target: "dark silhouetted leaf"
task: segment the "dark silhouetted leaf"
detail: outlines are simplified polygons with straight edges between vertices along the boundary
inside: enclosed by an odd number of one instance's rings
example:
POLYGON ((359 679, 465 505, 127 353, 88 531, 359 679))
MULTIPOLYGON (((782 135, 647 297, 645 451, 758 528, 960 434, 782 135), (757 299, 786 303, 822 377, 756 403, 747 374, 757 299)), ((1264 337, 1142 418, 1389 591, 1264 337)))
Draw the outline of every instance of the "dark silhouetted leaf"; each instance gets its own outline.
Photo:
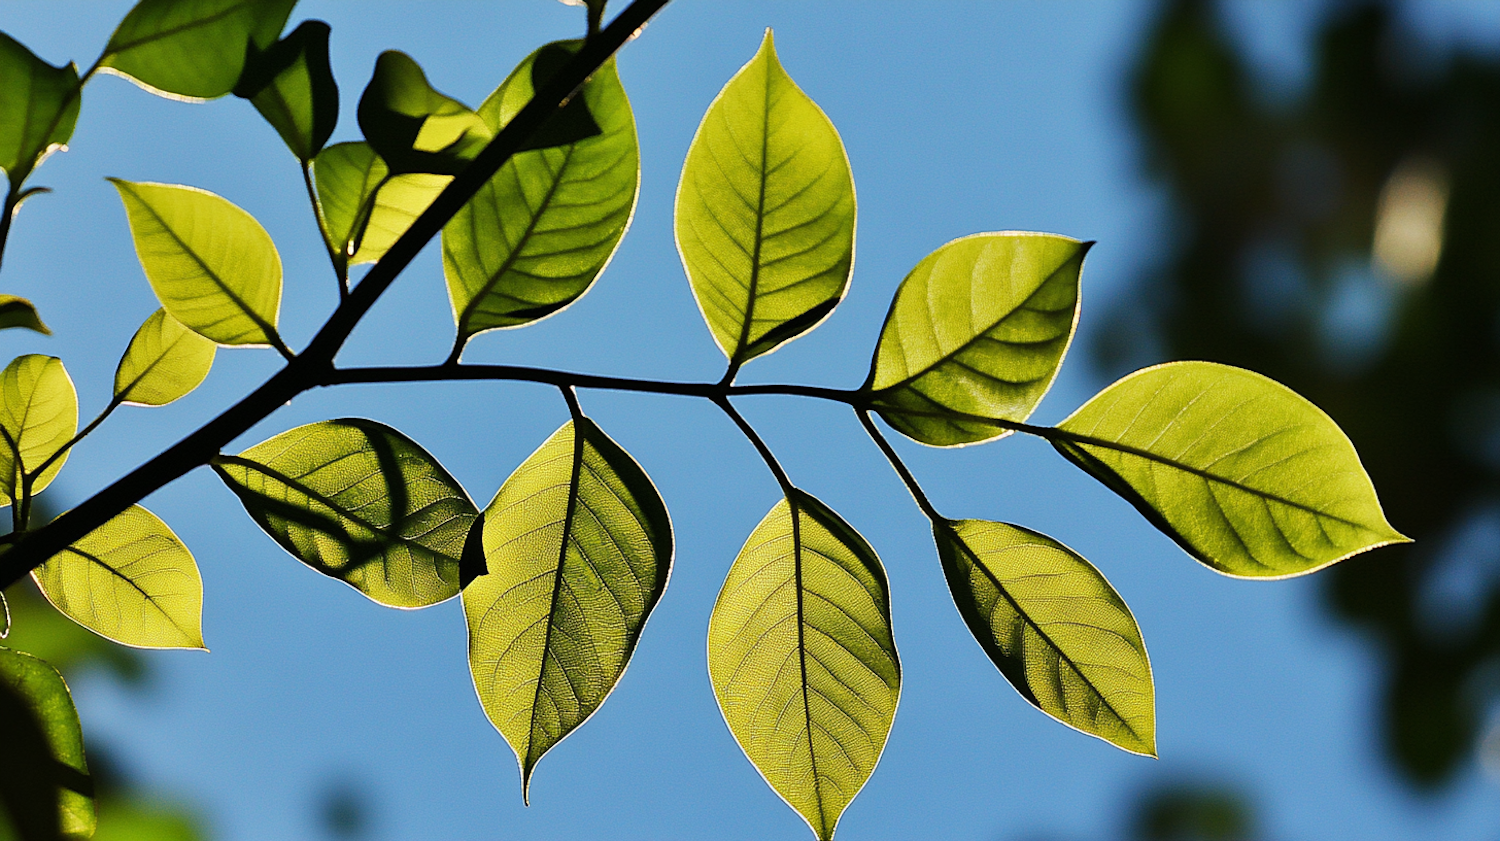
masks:
POLYGON ((284 39, 264 51, 253 49, 242 76, 234 91, 236 95, 248 99, 276 130, 299 160, 307 163, 322 149, 334 130, 338 114, 338 89, 330 67, 328 52, 330 27, 322 21, 305 21, 284 39))
POLYGON ((0 140, 0 168, 4 169, 13 191, 18 191, 33 169, 51 152, 66 145, 73 132, 80 106, 80 89, 77 67, 71 63, 62 67, 54 67, 41 60, 23 45, 0 32, 0 140))
POLYGON ((0 747, 0 803, 22 841, 64 839, 83 841, 93 835, 96 823, 92 781, 85 761, 80 722, 69 689, 60 674, 47 663, 27 653, 0 647, 0 747))
POLYGON ((190 100, 210 99, 230 93, 239 81, 251 48, 266 49, 275 43, 297 0, 141 0, 116 28, 100 60, 100 71, 118 74, 159 95, 190 100))
POLYGON ((372 79, 362 95, 357 112, 359 124, 369 144, 394 174, 413 173, 456 174, 489 142, 492 133, 483 120, 461 103, 434 90, 415 61, 399 51, 386 51, 379 56, 372 79))

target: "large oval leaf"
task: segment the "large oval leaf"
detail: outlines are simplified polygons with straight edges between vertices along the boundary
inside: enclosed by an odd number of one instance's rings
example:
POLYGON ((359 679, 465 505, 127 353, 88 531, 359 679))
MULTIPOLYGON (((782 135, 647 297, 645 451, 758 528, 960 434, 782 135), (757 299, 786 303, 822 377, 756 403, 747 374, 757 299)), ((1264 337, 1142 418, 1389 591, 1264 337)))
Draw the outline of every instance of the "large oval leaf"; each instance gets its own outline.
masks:
POLYGON ((935 522, 934 534, 949 587, 962 618, 982 648, 1006 678, 1029 703, 1063 723, 1134 753, 1155 756, 1154 690, 1149 662, 1138 626, 1125 603, 1097 569, 1071 549, 1044 535, 1005 523, 967 520, 935 522))
POLYGON ((403 52, 388 50, 378 57, 372 80, 363 93, 357 109, 358 122, 367 141, 394 174, 417 172, 456 175, 486 144, 493 134, 485 122, 463 104, 433 89, 418 64, 403 52))
POLYGON ((40 59, 24 46, 7 35, 0 33, 0 78, 5 82, 0 88, 0 168, 4 169, 13 192, 19 192, 22 183, 45 157, 68 142, 75 126, 81 99, 78 73, 75 64, 55 68, 40 59))
POLYGON ((132 506, 31 572, 41 592, 57 609, 88 629, 122 644, 146 648, 204 648, 201 626, 202 604, 202 581, 196 562, 186 546, 158 517, 139 505, 132 506))
POLYGON ((708 637, 709 674, 730 731, 771 787, 808 822, 820 840, 831 838, 840 815, 872 773, 889 733, 899 697, 900 669, 891 631, 888 585, 881 563, 869 544, 835 513, 809 495, 795 491, 771 510, 750 536, 730 570, 711 615, 708 637))
MULTIPOLYGON (((445 274, 457 325, 459 345, 484 330, 521 325, 552 314, 583 295, 608 263, 628 226, 639 189, 639 154, 632 111, 612 58, 584 84, 580 100, 597 125, 597 134, 565 145, 516 153, 445 226, 442 237, 445 274)), ((478 114, 496 133, 529 102, 540 79, 539 63, 547 56, 569 56, 582 42, 559 42, 539 49, 519 65, 479 108, 478 114)))
POLYGON ((670 570, 673 543, 669 516, 653 484, 635 461, 591 421, 585 418, 564 425, 513 473, 486 509, 482 542, 487 571, 464 590, 463 600, 469 632, 469 659, 475 687, 486 714, 515 751, 521 768, 523 800, 527 795, 531 774, 544 754, 585 721, 600 707, 622 676, 648 616, 664 592, 670 570))
MULTIPOLYGON (((0 490, 5 496, 0 505, 14 504, 22 499, 24 486, 23 475, 34 471, 63 448, 73 437, 77 429, 78 410, 76 390, 60 359, 32 354, 15 358, 0 374, 0 490)), ((66 452, 31 480, 30 491, 33 495, 46 488, 61 469, 67 458, 66 452)))
POLYGON ((92 782, 85 761, 80 721, 68 687, 56 669, 30 654, 0 647, 0 745, 4 745, 4 761, 0 763, 0 820, 7 816, 21 839, 87 839, 93 836, 96 823, 92 782))
POLYGON ((318 199, 329 245, 351 265, 377 261, 389 249, 452 180, 450 176, 419 173, 392 176, 385 164, 366 142, 334 144, 319 153, 313 163, 318 199))
POLYGON ((248 99, 280 135, 300 161, 308 162, 322 149, 334 130, 338 114, 338 89, 329 62, 329 25, 321 21, 304 21, 292 33, 266 50, 253 50, 243 74, 234 89, 234 94, 248 99))
POLYGON ((1374 489, 1351 442, 1328 415, 1283 385, 1250 371, 1208 362, 1176 362, 1137 371, 1108 387, 1058 426, 1067 436, 1053 439, 1054 446, 1066 457, 1119 493, 1195 558, 1214 569, 1233 576, 1271 578, 1304 574, 1380 545, 1409 541, 1387 523, 1374 489))
POLYGON ((188 329, 161 308, 146 320, 133 337, 117 368, 114 381, 114 397, 119 402, 147 406, 165 405, 191 392, 205 379, 210 370, 216 354, 216 344, 188 329))
POLYGON ((1051 386, 1074 333, 1077 320, 1079 274, 1090 244, 1052 234, 1004 232, 972 235, 945 244, 919 262, 898 289, 880 335, 866 389, 872 392, 873 405, 890 425, 918 442, 938 446, 952 446, 991 440, 1009 433, 1003 429, 962 415, 1024 422, 1051 386))
POLYGON ((696 298, 716 342, 730 360, 731 369, 807 331, 829 315, 847 289, 853 262, 855 198, 850 165, 837 131, 821 109, 797 87, 778 62, 769 29, 756 56, 733 77, 710 106, 690 146, 677 193, 675 230, 678 246, 696 298))
POLYGON ((268 233, 251 215, 217 195, 193 187, 113 180, 125 205, 137 254, 145 273, 163 307, 182 324, 209 339, 225 345, 271 345, 284 348, 276 331, 281 296, 282 274, 281 260, 268 233))
POLYGON ((292 555, 319 572, 345 582, 378 603, 401 608, 423 607, 451 598, 459 591, 459 566, 465 537, 478 512, 463 489, 431 455, 397 430, 371 420, 352 418, 314 423, 282 433, 235 456, 217 456, 211 464, 258 524, 292 555))
POLYGON ((297 0, 141 0, 124 18, 111 37, 100 60, 99 70, 123 76, 155 94, 196 101, 229 94, 240 78, 250 46, 265 49, 276 41, 297 0))

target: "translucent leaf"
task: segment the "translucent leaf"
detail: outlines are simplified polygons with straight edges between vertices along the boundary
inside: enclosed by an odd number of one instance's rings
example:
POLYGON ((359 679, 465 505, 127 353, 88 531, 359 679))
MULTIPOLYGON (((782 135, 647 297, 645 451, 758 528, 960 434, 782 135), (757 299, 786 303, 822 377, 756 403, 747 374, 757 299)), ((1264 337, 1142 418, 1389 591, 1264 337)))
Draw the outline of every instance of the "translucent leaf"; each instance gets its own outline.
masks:
POLYGON ((622 676, 646 620, 666 587, 672 556, 672 534, 667 512, 653 484, 632 458, 586 418, 563 426, 515 471, 486 509, 482 541, 487 571, 462 592, 469 633, 469 659, 475 686, 486 715, 514 749, 520 763, 524 799, 534 767, 544 754, 597 711, 622 676))
POLYGON ((88 629, 121 644, 145 648, 204 648, 201 623, 203 590, 200 572, 189 550, 164 522, 140 505, 132 506, 31 572, 42 593, 58 610, 88 629))
MULTIPOLYGON (((639 154, 632 110, 611 58, 586 84, 572 104, 587 104, 585 115, 598 122, 594 135, 566 145, 516 153, 443 230, 444 268, 461 343, 483 330, 521 325, 554 313, 581 296, 608 264, 630 222, 639 188, 639 154)), ((542 76, 537 62, 561 50, 564 59, 578 48, 579 42, 558 42, 531 54, 479 108, 478 115, 496 132, 529 102, 542 76)))
POLYGON ((1061 453, 1122 496, 1199 561, 1227 575, 1264 578, 1305 574, 1371 548, 1408 540, 1387 523, 1372 484, 1351 442, 1327 414, 1289 389, 1257 373, 1209 362, 1176 362, 1137 371, 1103 390, 1059 426, 1069 437, 1052 441, 1061 453))
POLYGON ((223 345, 282 345, 276 330, 282 288, 282 262, 268 233, 251 215, 217 195, 194 187, 113 180, 125 205, 136 251, 149 282, 167 312, 189 329, 223 345))
POLYGON ((478 512, 462 488, 432 456, 400 432, 375 421, 353 418, 312 423, 280 434, 236 456, 216 456, 212 466, 239 499, 256 523, 297 559, 324 574, 343 581, 379 604, 404 608, 424 607, 450 598, 459 592, 459 567, 465 538, 478 512))
POLYGON ((277 131, 300 161, 309 162, 322 149, 334 130, 338 114, 338 90, 331 69, 328 55, 330 27, 322 21, 304 21, 288 36, 264 51, 254 50, 234 91, 236 95, 247 98, 277 131))
POLYGON ((73 132, 80 106, 80 89, 77 68, 73 63, 60 67, 53 67, 40 59, 24 46, 0 32, 0 78, 5 81, 0 87, 0 168, 4 169, 13 191, 19 191, 22 183, 43 159, 54 150, 65 147, 73 132))
POLYGON ((434 90, 415 61, 399 51, 386 51, 379 56, 372 79, 362 95, 357 112, 358 121, 367 141, 394 174, 416 172, 455 175, 487 144, 493 134, 485 122, 463 104, 434 90))
POLYGON ((0 294, 0 330, 18 327, 23 327, 47 335, 51 334, 50 329, 42 322, 36 309, 32 302, 19 296, 0 294))
POLYGON ((855 198, 850 166, 839 135, 825 114, 797 87, 778 62, 769 29, 756 56, 733 77, 710 106, 690 146, 677 193, 675 230, 678 246, 696 298, 716 342, 730 360, 731 369, 809 330, 829 315, 847 289, 853 262, 855 198))
POLYGON ((731 569, 712 612, 708 635, 708 663, 714 690, 730 731, 771 787, 808 822, 820 840, 831 838, 840 815, 872 773, 889 733, 899 696, 900 668, 891 632, 888 584, 877 555, 864 539, 833 512, 805 493, 797 492, 776 505, 752 533, 731 569))
MULTIPOLYGON (((23 475, 34 471, 66 445, 77 431, 78 408, 75 388, 61 361, 54 357, 32 354, 15 358, 0 374, 0 492, 5 495, 0 504, 15 504, 23 498, 23 475)), ((67 458, 66 452, 31 480, 30 494, 36 494, 46 488, 61 469, 67 458)))
POLYGON ((118 74, 159 95, 191 100, 211 99, 229 93, 240 79, 250 47, 267 48, 276 41, 297 0, 141 0, 126 16, 111 37, 99 62, 101 71, 118 74))
POLYGON ((170 403, 194 390, 207 377, 216 353, 216 344, 185 327, 160 308, 148 318, 132 339, 117 368, 114 381, 114 395, 119 402, 147 406, 158 406, 170 403))
POLYGON ((377 261, 390 248, 451 181, 451 176, 416 173, 392 176, 385 164, 366 142, 334 144, 320 152, 314 162, 317 194, 331 246, 352 265, 377 261))
POLYGON ((1072 338, 1077 321, 1079 274, 1090 244, 1052 234, 1005 232, 973 235, 949 242, 924 258, 901 283, 882 329, 865 389, 872 391, 873 405, 893 428, 918 441, 935 446, 951 446, 985 441, 1009 434, 1005 429, 960 415, 1024 422, 1051 386, 1072 338))
POLYGON ((85 761, 80 722, 71 694, 61 675, 49 664, 27 653, 0 647, 0 743, 5 761, 0 762, 0 821, 8 814, 20 839, 87 839, 93 835, 96 823, 92 781, 85 761))
POLYGON ((1125 603, 1097 569, 1071 549, 1044 535, 1005 523, 965 520, 934 523, 934 534, 949 587, 962 618, 986 654, 1026 700, 1056 720, 1134 753, 1155 756, 1154 689, 1149 661, 1138 626, 1125 603))

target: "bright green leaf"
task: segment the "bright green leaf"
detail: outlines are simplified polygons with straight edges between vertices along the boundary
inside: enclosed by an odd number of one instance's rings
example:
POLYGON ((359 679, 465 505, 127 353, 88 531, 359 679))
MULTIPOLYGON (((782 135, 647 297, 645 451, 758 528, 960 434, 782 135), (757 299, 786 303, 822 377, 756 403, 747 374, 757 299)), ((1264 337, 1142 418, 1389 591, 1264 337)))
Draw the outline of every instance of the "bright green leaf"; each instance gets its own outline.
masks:
POLYGON ((487 571, 462 592, 469 633, 469 658, 475 686, 486 715, 514 749, 520 763, 524 799, 533 770, 543 755, 595 712, 621 678, 647 618, 666 586, 672 555, 672 534, 667 512, 654 486, 634 460, 588 419, 564 425, 514 472, 486 509, 482 540, 487 571))
POLYGON ((222 345, 283 345, 276 331, 282 286, 282 262, 268 233, 251 215, 217 195, 193 187, 113 180, 125 205, 137 253, 148 280, 166 311, 188 328, 222 345))
POLYGON ((241 77, 251 46, 264 50, 275 43, 297 0, 141 0, 126 16, 111 37, 100 60, 100 71, 118 74, 159 95, 188 100, 211 99, 231 92, 241 77))
POLYGON ((1378 546, 1409 541, 1387 523, 1373 486, 1348 438, 1324 412, 1286 387, 1254 372, 1208 362, 1176 362, 1137 371, 1106 388, 1058 426, 1068 437, 1053 440, 1054 446, 1066 457, 1120 494, 1196 559, 1227 575, 1269 579, 1304 574, 1378 546))
POLYGON ((1059 721, 1133 753, 1155 756, 1155 708, 1151 669, 1139 628, 1125 603, 1097 569, 1071 549, 1044 535, 1005 523, 967 520, 935 522, 934 534, 949 587, 962 618, 982 648, 1006 678, 1027 701, 1059 721))
POLYGON ((716 342, 730 360, 731 369, 813 328, 831 313, 847 289, 853 263, 855 197, 850 167, 841 139, 829 119, 781 68, 769 29, 756 56, 733 77, 710 106, 690 146, 677 193, 675 225, 677 243, 696 298, 716 342))
MULTIPOLYGON (((61 361, 54 357, 32 354, 15 358, 0 374, 0 493, 5 495, 0 504, 17 504, 24 496, 23 474, 34 471, 57 453, 71 440, 77 429, 78 409, 75 388, 61 361)), ((61 469, 67 458, 66 452, 31 481, 30 494, 36 494, 46 488, 61 469)))
POLYGON ((266 50, 253 52, 234 91, 236 95, 248 99, 276 130, 301 162, 310 161, 322 149, 334 130, 338 114, 338 91, 328 58, 330 26, 322 21, 304 21, 291 34, 266 50))
POLYGON ((1090 244, 1052 234, 1007 232, 972 235, 947 243, 920 261, 899 287, 884 324, 865 389, 873 392, 873 405, 893 428, 920 442, 937 446, 954 446, 999 438, 1009 431, 977 418, 1025 421, 1051 386, 1072 338, 1077 321, 1079 274, 1090 244))
POLYGON ((123 645, 146 648, 204 648, 201 623, 203 596, 202 580, 196 562, 188 549, 163 521, 138 504, 132 506, 32 571, 39 589, 57 609, 86 628, 123 645))
POLYGON ((132 339, 117 368, 114 381, 114 397, 120 402, 148 406, 158 406, 170 403, 194 390, 207 376, 214 360, 217 345, 187 328, 160 308, 148 318, 132 339))
POLYGON ((51 334, 50 329, 42 322, 34 305, 27 299, 12 295, 0 294, 0 330, 18 327, 23 327, 47 335, 51 334))
POLYGON ((831 838, 840 815, 872 773, 889 733, 899 697, 900 668, 892 636, 887 578, 875 552, 856 531, 816 499, 798 491, 776 505, 751 534, 731 569, 712 612, 708 635, 708 665, 714 690, 730 731, 771 787, 808 822, 820 840, 831 838))
POLYGON ((459 592, 459 565, 465 538, 478 512, 462 488, 430 454, 398 431, 375 421, 354 418, 319 422, 289 430, 235 456, 217 456, 212 466, 239 498, 255 522, 296 558, 321 573, 342 580, 379 604, 404 608, 424 607, 450 598, 459 592))
MULTIPOLYGON (((584 294, 609 261, 629 224, 639 187, 639 154, 632 110, 611 58, 586 84, 572 104, 586 104, 599 133, 571 144, 516 153, 443 230, 444 269, 461 343, 487 329, 523 325, 558 311, 584 294)), ((480 107, 478 114, 493 131, 497 131, 533 98, 536 64, 548 49, 570 55, 579 42, 558 42, 531 54, 480 107)))
POLYGON ((417 173, 391 176, 385 164, 366 142, 334 144, 320 152, 313 163, 318 199, 330 245, 352 265, 377 261, 390 248, 451 181, 451 176, 417 173))
POLYGON ((0 823, 7 813, 21 839, 88 839, 93 835, 96 823, 92 782, 86 765, 80 722, 71 694, 61 675, 49 664, 27 653, 0 647, 0 744, 4 759, 0 766, 0 823))
POLYGON ((372 79, 361 97, 357 112, 358 121, 367 141, 393 173, 427 173, 455 175, 488 143, 493 133, 481 118, 461 103, 434 90, 415 61, 399 51, 386 51, 379 56, 372 79))
POLYGON ((80 88, 77 68, 73 63, 60 67, 54 67, 41 60, 23 45, 1 32, 0 35, 0 104, 0 168, 4 169, 13 191, 17 191, 35 167, 53 151, 65 147, 73 132, 80 107, 80 88))

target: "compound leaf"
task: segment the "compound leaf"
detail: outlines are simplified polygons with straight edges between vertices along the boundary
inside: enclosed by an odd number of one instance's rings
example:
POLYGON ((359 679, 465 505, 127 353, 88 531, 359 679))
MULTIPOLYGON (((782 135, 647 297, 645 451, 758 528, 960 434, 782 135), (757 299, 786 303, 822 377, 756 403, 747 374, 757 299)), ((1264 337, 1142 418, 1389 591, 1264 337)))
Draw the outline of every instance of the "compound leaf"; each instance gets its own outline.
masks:
POLYGON ((297 0, 141 0, 124 18, 111 37, 99 62, 100 70, 122 76, 159 95, 188 100, 206 100, 230 93, 240 79, 252 47, 264 50, 275 43, 297 0))
POLYGON ((188 329, 162 309, 158 309, 145 322, 132 339, 117 368, 114 381, 114 396, 119 402, 147 406, 161 406, 172 402, 194 390, 205 379, 211 368, 216 352, 216 344, 188 329))
POLYGON ((514 749, 521 767, 523 799, 527 796, 531 774, 543 755, 593 714, 621 679, 644 624, 666 587, 672 556, 672 534, 667 512, 653 484, 633 459, 586 417, 564 425, 514 472, 485 510, 482 543, 487 570, 462 592, 469 633, 469 659, 475 686, 486 715, 514 749))
POLYGON ((20 839, 87 839, 93 836, 96 823, 92 782, 86 764, 79 718, 69 689, 61 675, 49 664, 27 653, 0 647, 0 745, 4 745, 5 759, 0 768, 0 817, 8 815, 20 839))
POLYGON ((0 330, 18 327, 23 327, 47 335, 51 334, 50 329, 42 322, 34 305, 28 299, 12 295, 0 294, 0 330))
MULTIPOLYGON (((72 438, 77 429, 78 409, 75 388, 61 361, 54 357, 32 354, 16 357, 0 374, 0 491, 5 497, 0 504, 17 504, 26 493, 23 475, 34 471, 63 448, 72 438)), ((67 458, 66 452, 31 480, 29 494, 35 494, 46 488, 61 469, 67 458)))
POLYGON ((789 78, 777 59, 769 29, 756 56, 733 77, 710 106, 690 146, 677 193, 675 223, 676 240, 697 301, 715 340, 729 359, 731 369, 807 331, 829 315, 846 291, 852 268, 856 209, 851 169, 840 137, 825 113, 789 78))
POLYGON ((366 142, 350 142, 327 147, 318 154, 313 164, 319 203, 330 245, 350 265, 375 262, 390 248, 451 181, 451 176, 417 173, 392 176, 385 164, 366 142))
POLYGON ((329 61, 329 25, 321 21, 305 21, 284 39, 265 50, 253 50, 234 92, 238 96, 247 98, 280 135, 301 162, 309 162, 322 149, 334 130, 338 114, 338 90, 329 61))
POLYGON ((13 192, 19 192, 23 183, 35 167, 52 152, 65 146, 73 132, 80 107, 80 85, 76 64, 54 67, 39 59, 25 46, 0 32, 0 78, 5 81, 0 87, 0 168, 4 169, 13 192))
POLYGON ((831 838, 840 815, 872 773, 892 724, 900 690, 900 669, 891 631, 888 586, 882 565, 870 545, 835 513, 809 495, 796 490, 775 506, 755 529, 732 566, 711 615, 708 637, 708 658, 711 681, 726 722, 743 750, 773 789, 808 822, 820 840, 831 838))
POLYGON ((418 63, 400 51, 385 51, 378 57, 373 77, 362 96, 357 109, 358 122, 367 141, 394 174, 416 172, 455 175, 488 143, 493 133, 481 118, 461 103, 432 89, 418 63))
POLYGON ((1371 548, 1409 540, 1387 523, 1374 488, 1350 440, 1322 410, 1279 383, 1250 371, 1208 362, 1176 362, 1137 371, 1105 389, 1058 426, 1068 436, 1052 440, 1062 454, 1126 499, 1195 558, 1219 572, 1238 577, 1274 578, 1305 574, 1371 548))
POLYGON ((1099 571, 1074 551, 1047 536, 1010 524, 973 520, 935 522, 934 534, 948 584, 959 612, 984 651, 1023 698, 1056 720, 1134 753, 1155 756, 1154 691, 1150 666, 1140 631, 1128 607, 1099 571))

